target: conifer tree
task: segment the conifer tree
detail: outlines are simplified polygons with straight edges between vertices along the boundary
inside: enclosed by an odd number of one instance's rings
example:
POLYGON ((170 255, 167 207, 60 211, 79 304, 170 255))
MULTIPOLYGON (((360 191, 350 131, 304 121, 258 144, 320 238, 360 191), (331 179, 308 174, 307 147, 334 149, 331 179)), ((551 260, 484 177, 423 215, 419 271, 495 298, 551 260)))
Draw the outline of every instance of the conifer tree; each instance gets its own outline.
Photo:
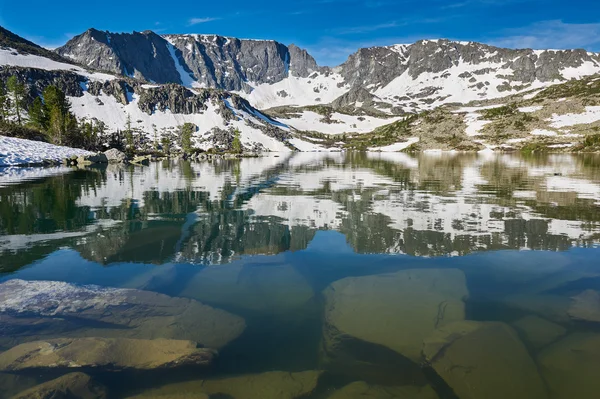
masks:
POLYGON ((242 153, 242 149, 243 149, 240 137, 241 132, 240 132, 238 128, 233 131, 234 137, 232 144, 232 152, 238 154, 242 153))
POLYGON ((196 128, 195 124, 189 123, 185 123, 181 129, 181 147, 183 152, 187 154, 191 153, 193 148, 192 147, 192 135, 196 128))
POLYGON ((18 81, 17 77, 13 75, 8 79, 7 84, 7 88, 11 98, 11 103, 14 110, 14 114, 17 122, 20 126, 22 124, 22 120, 23 102, 25 94, 25 86, 18 81))
POLYGON ((158 151, 159 147, 158 138, 158 133, 156 124, 154 124, 152 125, 154 136, 154 150, 157 151, 158 151))
POLYGON ((77 130, 77 122, 75 117, 70 111, 70 104, 63 92, 55 86, 47 86, 43 93, 44 103, 44 114, 47 131, 53 143, 58 144, 64 144, 69 139, 68 135, 77 130))
POLYGON ((47 127, 47 123, 46 116, 44 112, 44 105, 40 97, 36 97, 34 101, 30 107, 28 111, 30 120, 29 123, 34 127, 41 130, 45 130, 47 127))
POLYGON ((134 143, 133 132, 131 126, 131 118, 130 114, 127 114, 126 124, 125 137, 127 149, 127 151, 129 155, 133 155, 134 151, 134 143))
POLYGON ((8 120, 9 112, 9 99, 7 95, 6 88, 3 81, 0 81, 0 120, 6 121, 8 120))

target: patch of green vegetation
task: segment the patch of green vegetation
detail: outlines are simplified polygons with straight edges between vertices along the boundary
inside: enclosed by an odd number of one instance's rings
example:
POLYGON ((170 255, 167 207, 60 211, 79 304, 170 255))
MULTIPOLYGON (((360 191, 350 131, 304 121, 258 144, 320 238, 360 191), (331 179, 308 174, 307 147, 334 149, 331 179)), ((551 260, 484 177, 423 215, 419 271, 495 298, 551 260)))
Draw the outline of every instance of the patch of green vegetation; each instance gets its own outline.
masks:
POLYGON ((518 113, 517 105, 513 103, 514 104, 510 104, 496 108, 484 110, 482 112, 483 119, 490 120, 494 120, 512 116, 518 113))
MULTIPOLYGON (((573 151, 578 152, 600 152, 600 133, 595 133, 593 134, 586 135, 582 143, 577 146, 573 148, 573 151)), ((599 132, 600 128, 596 127, 592 129, 599 132)))
POLYGON ((521 153, 527 155, 527 154, 540 153, 548 152, 549 150, 546 144, 538 142, 530 142, 526 144, 521 148, 521 153))
POLYGON ((357 150, 361 151, 366 150, 370 147, 379 147, 393 144, 402 140, 411 134, 411 127, 414 122, 418 120, 421 116, 416 114, 407 117, 399 121, 377 128, 371 133, 356 135, 348 138, 345 147, 347 149, 357 150))
POLYGON ((600 95, 600 80, 598 75, 593 76, 577 80, 573 80, 557 85, 552 86, 544 90, 537 95, 538 98, 558 99, 561 98, 576 97, 595 96, 600 95))

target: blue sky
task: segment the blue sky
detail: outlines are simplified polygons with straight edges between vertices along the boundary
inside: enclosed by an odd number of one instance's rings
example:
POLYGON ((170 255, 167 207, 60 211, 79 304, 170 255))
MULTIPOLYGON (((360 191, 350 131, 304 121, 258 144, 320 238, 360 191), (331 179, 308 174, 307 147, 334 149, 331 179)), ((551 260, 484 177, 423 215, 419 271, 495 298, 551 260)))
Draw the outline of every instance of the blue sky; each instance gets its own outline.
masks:
POLYGON ((229 0, 223 1, 180 1, 130 0, 126 1, 104 0, 91 2, 70 0, 49 1, 45 0, 11 1, 0 0, 0 25, 18 34, 47 47, 55 47, 91 27, 117 32, 142 31, 148 29, 161 33, 213 33, 242 38, 273 39, 288 44, 294 43, 309 50, 321 65, 338 65, 360 47, 406 43, 427 38, 443 38, 478 41, 508 47, 561 48, 585 48, 592 51, 600 51, 600 2, 591 0, 356 0, 254 1, 229 0))

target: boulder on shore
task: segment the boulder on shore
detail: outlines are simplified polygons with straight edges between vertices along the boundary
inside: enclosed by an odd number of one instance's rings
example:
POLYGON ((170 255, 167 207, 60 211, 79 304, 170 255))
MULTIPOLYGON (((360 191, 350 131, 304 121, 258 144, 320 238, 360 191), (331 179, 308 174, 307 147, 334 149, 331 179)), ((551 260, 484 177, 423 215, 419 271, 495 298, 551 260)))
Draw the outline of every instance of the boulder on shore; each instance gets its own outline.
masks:
POLYGON ((95 381, 89 375, 79 372, 75 372, 64 375, 58 378, 36 386, 12 397, 12 399, 103 399, 107 398, 107 390, 103 385, 95 381))
POLYGON ((80 156, 77 159, 77 165, 79 166, 83 166, 102 163, 100 164, 103 164, 108 163, 108 159, 106 155, 103 153, 97 153, 99 154, 80 156))
POLYGON ((125 153, 113 148, 106 151, 104 153, 109 163, 123 163, 127 162, 128 158, 125 153))
POLYGON ((549 399, 545 384, 538 373, 537 366, 514 330, 506 324, 498 322, 485 322, 463 321, 446 325, 437 330, 424 341, 423 350, 426 360, 437 373, 453 390, 460 399, 549 399))
POLYGON ((0 354, 0 372, 16 372, 55 369, 81 369, 92 368, 104 371, 170 369, 188 366, 207 366, 211 364, 216 355, 215 351, 210 349, 198 348, 196 342, 188 341, 159 339, 155 340, 142 340, 119 338, 66 338, 31 342, 16 346, 0 354))
POLYGON ((191 299, 173 297, 148 291, 102 287, 93 285, 76 285, 64 282, 46 281, 27 281, 15 279, 0 284, 0 346, 10 347, 23 342, 55 338, 90 337, 153 339, 159 338, 194 341, 211 348, 219 349, 239 336, 245 329, 245 320, 222 310, 213 308, 191 299))
POLYGON ((417 363, 422 359, 421 351, 423 339, 437 328, 454 321, 465 320, 465 307, 464 300, 468 295, 465 277, 462 271, 455 269, 411 269, 389 274, 347 278, 334 282, 324 293, 326 298, 325 313, 324 339, 326 353, 343 346, 343 341, 349 337, 375 344, 382 345, 417 363))

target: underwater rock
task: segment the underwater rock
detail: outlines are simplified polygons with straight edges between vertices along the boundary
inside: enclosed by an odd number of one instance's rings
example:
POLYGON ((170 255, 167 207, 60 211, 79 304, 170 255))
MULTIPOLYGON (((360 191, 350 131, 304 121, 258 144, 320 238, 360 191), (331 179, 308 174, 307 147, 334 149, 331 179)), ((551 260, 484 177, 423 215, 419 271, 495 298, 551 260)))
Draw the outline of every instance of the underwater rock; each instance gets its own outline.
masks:
POLYGON ((326 298, 325 313, 324 340, 327 352, 335 351, 337 347, 343 347, 343 341, 348 337, 384 346, 417 363, 421 360, 421 350, 423 339, 436 329, 448 323, 465 319, 465 309, 464 300, 468 295, 465 278, 462 271, 455 269, 412 269, 389 274, 347 278, 335 282, 323 292, 326 298))
POLYGON ((428 385, 423 387, 413 386, 400 386, 396 387, 382 386, 376 386, 368 384, 365 382, 359 381, 350 384, 334 392, 328 399, 438 399, 437 393, 428 385))
POLYGON ((463 321, 446 325, 437 330, 424 341, 423 350, 426 360, 437 373, 453 390, 460 399, 547 399, 548 395, 535 363, 531 358, 516 332, 508 325, 498 322, 485 322, 463 321))
POLYGON ((308 281, 293 267, 286 264, 270 263, 258 265, 248 264, 242 266, 236 265, 222 265, 218 267, 205 268, 194 277, 180 295, 222 306, 237 308, 268 314, 277 314, 291 312, 306 305, 314 296, 314 292, 308 281))
POLYGON ((600 380, 597 375, 600 368, 600 334, 586 333, 574 333, 549 346, 539 354, 538 361, 542 373, 550 389, 553 399, 596 399, 600 390, 600 380))
POLYGON ((170 384, 154 389, 149 390, 137 395, 129 397, 128 399, 145 399, 149 398, 174 399, 199 399, 206 395, 210 396, 237 399, 293 399, 306 396, 314 391, 321 375, 321 371, 309 371, 294 373, 279 371, 275 371, 258 374, 244 375, 235 377, 205 380, 196 380, 170 384))
POLYGON ((106 387, 92 379, 89 375, 79 372, 74 372, 36 386, 20 393, 11 399, 103 399, 107 398, 107 392, 106 387))
POLYGON ((211 364, 216 356, 216 352, 210 349, 198 348, 196 343, 191 341, 158 339, 154 340, 91 338, 67 338, 24 343, 0 354, 0 371, 7 372, 17 372, 29 370, 52 369, 77 369, 92 368, 107 371, 169 369, 190 366, 207 366, 211 364))
POLYGON ((566 334, 566 329, 559 325, 548 321, 540 317, 533 315, 529 315, 515 321, 516 322, 511 323, 526 343, 535 349, 539 349, 557 340, 561 337, 566 334))
POLYGON ((63 282, 10 280, 0 284, 0 340, 7 341, 13 346, 22 342, 51 338, 94 336, 110 338, 126 338, 153 339, 157 338, 190 340, 211 348, 219 349, 240 335, 245 330, 245 322, 242 318, 189 299, 172 297, 152 292, 130 289, 109 288, 92 285, 76 285, 63 282))
POLYGON ((568 310, 568 314, 572 319, 576 320, 596 322, 600 322, 600 293, 592 289, 584 291, 571 299, 572 299, 571 305, 568 310))

